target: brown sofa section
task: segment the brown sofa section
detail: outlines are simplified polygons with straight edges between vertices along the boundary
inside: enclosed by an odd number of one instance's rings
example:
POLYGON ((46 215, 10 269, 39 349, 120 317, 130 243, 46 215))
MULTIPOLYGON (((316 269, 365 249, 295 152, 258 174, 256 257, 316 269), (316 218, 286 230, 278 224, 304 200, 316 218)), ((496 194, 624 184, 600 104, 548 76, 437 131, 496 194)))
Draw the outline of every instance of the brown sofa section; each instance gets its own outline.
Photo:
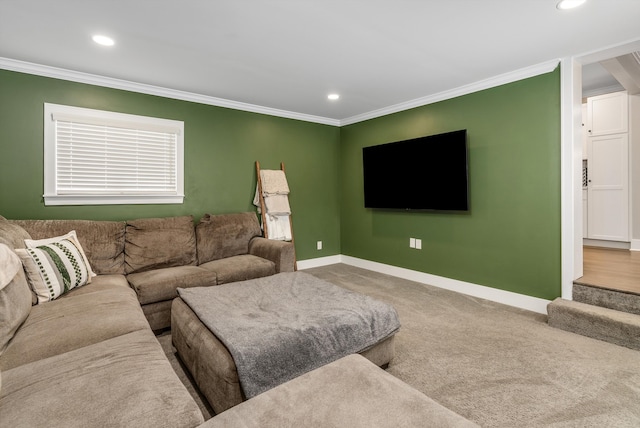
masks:
POLYGON ((261 237, 261 230, 255 213, 247 212, 221 215, 205 214, 196 226, 192 216, 136 219, 125 221, 55 220, 10 220, 0 225, 0 240, 11 238, 12 247, 22 246, 25 238, 40 239, 63 235, 74 229, 92 268, 99 278, 103 275, 125 275, 127 281, 136 294, 151 328, 156 331, 170 327, 171 300, 177 297, 177 288, 208 286, 255 278, 293 270, 295 265, 295 255, 292 243, 265 239, 261 237), (3 238, 3 227, 7 230, 7 237, 3 238))

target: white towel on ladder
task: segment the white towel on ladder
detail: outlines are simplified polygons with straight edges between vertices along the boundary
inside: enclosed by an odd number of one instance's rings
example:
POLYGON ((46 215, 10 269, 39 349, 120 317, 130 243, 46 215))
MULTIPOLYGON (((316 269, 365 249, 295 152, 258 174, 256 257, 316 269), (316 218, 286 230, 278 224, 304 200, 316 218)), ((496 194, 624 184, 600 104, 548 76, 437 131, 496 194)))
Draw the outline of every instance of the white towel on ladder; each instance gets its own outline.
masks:
POLYGON ((266 214, 265 216, 267 224, 268 238, 274 240, 291 241, 292 239, 290 219, 290 215, 274 215, 266 214))

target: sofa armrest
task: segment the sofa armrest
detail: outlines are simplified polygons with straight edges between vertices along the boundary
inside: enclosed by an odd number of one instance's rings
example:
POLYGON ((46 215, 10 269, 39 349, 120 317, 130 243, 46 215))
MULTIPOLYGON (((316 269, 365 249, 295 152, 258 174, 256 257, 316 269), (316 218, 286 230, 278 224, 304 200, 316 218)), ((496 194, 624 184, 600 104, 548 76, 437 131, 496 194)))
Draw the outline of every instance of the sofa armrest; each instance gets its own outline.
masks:
POLYGON ((249 254, 251 254, 271 261, 275 263, 276 273, 285 272, 293 272, 295 264, 295 255, 294 246, 291 242, 271 240, 261 237, 253 237, 249 244, 249 254))

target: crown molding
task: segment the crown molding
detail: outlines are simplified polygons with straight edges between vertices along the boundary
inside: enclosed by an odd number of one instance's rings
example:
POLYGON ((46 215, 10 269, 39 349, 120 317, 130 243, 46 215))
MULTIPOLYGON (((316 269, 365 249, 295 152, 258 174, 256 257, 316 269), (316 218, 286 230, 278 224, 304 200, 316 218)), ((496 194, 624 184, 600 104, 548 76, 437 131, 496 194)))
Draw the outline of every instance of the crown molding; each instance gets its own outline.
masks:
POLYGON ((583 91, 582 96, 583 99, 590 97, 622 91, 626 90, 621 84, 615 84, 610 86, 583 91))
POLYGON ((559 58, 503 74, 446 91, 404 102, 345 119, 340 121, 340 126, 348 125, 395 113, 438 102, 468 94, 524 79, 554 71, 560 62, 559 58))
POLYGON ((340 120, 299 113, 214 97, 124 80, 70 70, 0 57, 0 69, 53 78, 75 82, 146 94, 226 108, 280 117, 335 126, 340 126, 340 120))
POLYGON ((553 71, 560 64, 558 59, 517 70, 453 89, 390 106, 341 120, 299 113, 214 97, 124 80, 43 65, 0 57, 0 69, 93 85, 175 99, 220 107, 291 119, 340 127, 407 110, 502 85, 553 71))

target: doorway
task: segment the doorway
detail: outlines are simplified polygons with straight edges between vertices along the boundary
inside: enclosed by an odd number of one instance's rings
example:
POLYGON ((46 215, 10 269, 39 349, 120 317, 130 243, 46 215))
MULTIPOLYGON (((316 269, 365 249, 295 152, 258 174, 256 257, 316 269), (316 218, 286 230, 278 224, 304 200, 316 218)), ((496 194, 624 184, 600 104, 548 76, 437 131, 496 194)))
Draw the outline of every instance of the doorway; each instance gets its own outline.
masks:
MULTIPOLYGON (((635 42, 565 60, 563 60, 563 120, 563 208, 563 257, 562 298, 572 299, 573 282, 587 283, 608 289, 617 288, 624 292, 640 294, 640 251, 629 251, 629 247, 634 250, 633 229, 630 234, 631 245, 622 250, 583 247, 584 218, 583 184, 582 180, 583 174, 582 106, 583 96, 583 71, 585 75, 585 81, 591 78, 590 74, 593 64, 640 50, 640 40, 635 42)), ((613 79, 617 86, 601 85, 603 93, 626 89, 613 79)), ((593 95, 594 88, 590 88, 591 93, 586 95, 593 95)))

